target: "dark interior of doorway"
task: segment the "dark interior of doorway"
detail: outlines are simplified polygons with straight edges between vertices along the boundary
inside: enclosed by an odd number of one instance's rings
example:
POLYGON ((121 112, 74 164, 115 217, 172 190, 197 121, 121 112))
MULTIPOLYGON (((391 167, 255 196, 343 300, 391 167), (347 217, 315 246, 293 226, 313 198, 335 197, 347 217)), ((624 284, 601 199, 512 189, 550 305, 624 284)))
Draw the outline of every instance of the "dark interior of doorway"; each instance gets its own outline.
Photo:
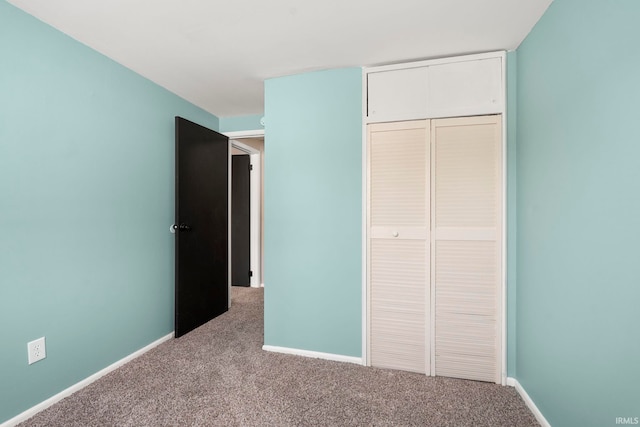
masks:
POLYGON ((231 191, 231 282, 232 286, 250 286, 252 273, 250 265, 250 247, 251 243, 250 234, 250 175, 251 171, 250 156, 247 154, 234 154, 232 158, 231 191))

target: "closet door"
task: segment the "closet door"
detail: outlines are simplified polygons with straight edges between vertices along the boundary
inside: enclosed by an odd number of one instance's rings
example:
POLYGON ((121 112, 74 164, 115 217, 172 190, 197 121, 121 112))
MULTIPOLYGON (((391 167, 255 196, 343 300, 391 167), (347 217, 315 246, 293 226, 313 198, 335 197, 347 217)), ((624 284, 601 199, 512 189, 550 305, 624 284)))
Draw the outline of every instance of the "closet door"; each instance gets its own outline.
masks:
POLYGON ((431 274, 434 328, 432 361, 436 375, 494 382, 501 382, 501 333, 502 163, 501 116, 485 116, 464 118, 431 120, 432 199, 431 274))
POLYGON ((370 334, 369 355, 372 366, 425 373, 429 373, 429 341, 427 337, 430 305, 428 293, 430 248, 429 239, 429 135, 428 120, 368 125, 369 194, 368 225, 369 304, 370 334))

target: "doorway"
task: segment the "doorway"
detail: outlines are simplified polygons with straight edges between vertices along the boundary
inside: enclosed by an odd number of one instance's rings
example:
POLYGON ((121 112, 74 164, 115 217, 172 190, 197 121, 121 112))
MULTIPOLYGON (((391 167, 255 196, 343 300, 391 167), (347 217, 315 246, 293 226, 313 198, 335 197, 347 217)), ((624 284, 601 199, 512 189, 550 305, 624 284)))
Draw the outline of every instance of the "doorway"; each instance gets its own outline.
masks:
POLYGON ((250 155, 232 147, 231 176, 231 270, 231 286, 248 287, 253 274, 250 263, 250 233, 251 229, 250 222, 250 210, 251 206, 250 195, 250 178, 253 172, 250 162, 250 155))
MULTIPOLYGON (((251 169, 250 178, 250 267, 251 274, 249 286, 254 287, 264 287, 263 272, 263 219, 263 196, 264 130, 254 130, 252 131, 228 132, 224 134, 229 137, 230 145, 230 155, 229 162, 231 171, 232 155, 248 155, 251 169)), ((230 189, 232 185, 232 178, 230 174, 230 189)), ((232 237, 230 234, 229 242, 231 246, 232 237)), ((232 269, 230 257, 230 270, 232 269)), ((231 200, 229 205, 231 210, 231 200)), ((230 219, 232 214, 230 211, 230 219)))

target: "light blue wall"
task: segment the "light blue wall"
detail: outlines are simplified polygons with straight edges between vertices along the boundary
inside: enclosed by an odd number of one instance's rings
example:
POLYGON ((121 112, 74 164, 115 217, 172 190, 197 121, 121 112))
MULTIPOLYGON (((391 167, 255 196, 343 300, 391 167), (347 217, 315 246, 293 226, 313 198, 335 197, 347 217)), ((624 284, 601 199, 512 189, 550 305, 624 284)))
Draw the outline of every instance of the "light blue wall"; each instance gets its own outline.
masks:
POLYGON ((507 74, 506 78, 507 90, 507 176, 507 192, 506 196, 507 212, 507 302, 507 375, 514 378, 516 374, 516 294, 516 281, 517 273, 516 252, 517 238, 516 190, 517 178, 516 160, 517 108, 517 52, 507 52, 507 74))
POLYGON ((361 356, 361 293, 362 161, 362 95, 361 68, 350 68, 310 73, 267 80, 265 84, 265 106, 266 136, 265 165, 265 344, 352 356, 361 356))
POLYGON ((246 115, 242 116, 222 117, 219 119, 220 123, 220 132, 230 132, 250 130, 260 130, 264 128, 260 122, 264 114, 260 114, 258 115, 246 115))
POLYGON ((640 249, 640 129, 638 125, 640 92, 640 2, 633 0, 602 1, 556 0, 518 50, 517 153, 517 276, 517 377, 552 426, 615 426, 615 417, 640 417, 640 249))
POLYGON ((0 221, 2 228, 0 248, 0 423, 105 367, 173 330, 173 239, 167 228, 173 222, 174 186, 174 115, 179 115, 217 129, 218 119, 0 0, 0 221), (47 358, 31 366, 27 364, 26 342, 46 335, 47 358))

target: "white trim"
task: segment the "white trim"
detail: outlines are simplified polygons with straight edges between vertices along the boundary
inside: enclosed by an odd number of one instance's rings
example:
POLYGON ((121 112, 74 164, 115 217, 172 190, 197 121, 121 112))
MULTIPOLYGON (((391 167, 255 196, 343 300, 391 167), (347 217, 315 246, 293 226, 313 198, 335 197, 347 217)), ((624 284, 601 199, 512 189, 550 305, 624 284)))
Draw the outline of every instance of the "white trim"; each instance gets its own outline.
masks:
POLYGON ((264 128, 259 130, 236 131, 232 132, 220 132, 222 133, 231 139, 246 138, 250 138, 265 137, 265 132, 264 128))
MULTIPOLYGON (((230 138, 230 142, 232 143, 232 147, 237 149, 247 154, 251 155, 256 154, 260 155, 260 151, 254 148, 235 139, 230 138)), ((242 138, 245 139, 251 139, 249 138, 242 138)))
POLYGON ((493 58, 499 57, 504 51, 492 51, 490 52, 460 56, 446 57, 431 59, 386 65, 379 66, 365 67, 365 73, 370 73, 405 69, 416 68, 441 64, 446 64, 493 58))
POLYGON ((362 358, 362 364, 366 366, 370 365, 369 352, 369 329, 368 324, 369 320, 368 287, 368 238, 368 211, 367 207, 368 197, 368 160, 367 141, 368 137, 366 120, 368 107, 367 100, 367 73, 365 67, 362 70, 362 89, 363 99, 362 112, 363 116, 362 125, 362 188, 362 222, 361 231, 362 237, 361 241, 362 249, 361 269, 362 279, 362 299, 361 304, 362 316, 362 346, 361 350, 362 358))
POLYGON ((287 354, 333 361, 357 364, 362 365, 363 363, 362 358, 350 356, 328 353, 283 347, 267 345, 263 345, 262 349, 266 351, 287 354))
POLYGON ((32 407, 1 424, 0 427, 12 427, 32 417, 38 413, 44 410, 63 399, 91 384, 103 376, 111 372, 145 353, 166 341, 174 337, 174 332, 171 333, 155 341, 99 371, 62 391, 42 402, 32 407))
POLYGON ((260 243, 261 229, 260 213, 261 199, 261 156, 259 152, 250 154, 250 161, 252 168, 250 175, 250 267, 253 274, 250 280, 250 287, 260 287, 261 275, 261 247, 260 243))
POLYGON ((436 281, 436 240, 437 236, 436 225, 436 210, 434 194, 435 194, 436 151, 434 134, 434 121, 427 119, 428 125, 428 139, 429 149, 428 180, 429 184, 426 189, 425 201, 428 201, 428 222, 429 226, 428 235, 428 251, 429 256, 428 260, 429 264, 428 291, 424 293, 429 295, 428 303, 429 311, 429 320, 428 327, 425 328, 426 340, 429 344, 428 346, 429 354, 425 355, 425 359, 429 359, 429 370, 426 371, 427 375, 436 376, 436 300, 436 289, 435 285, 436 281))
POLYGON ((502 98, 501 103, 502 107, 502 127, 501 131, 502 135, 502 243, 501 278, 501 344, 502 349, 501 378, 502 385, 505 385, 507 380, 507 280, 507 240, 508 242, 507 229, 508 218, 507 213, 507 198, 508 194, 507 183, 508 176, 507 165, 508 154, 507 149, 507 83, 506 52, 501 52, 502 72, 502 98))
POLYGON ((518 381, 518 380, 512 377, 506 377, 506 384, 509 386, 513 386, 526 404, 542 427, 551 427, 551 425, 546 419, 542 413, 535 404, 531 398, 526 391, 518 381))

